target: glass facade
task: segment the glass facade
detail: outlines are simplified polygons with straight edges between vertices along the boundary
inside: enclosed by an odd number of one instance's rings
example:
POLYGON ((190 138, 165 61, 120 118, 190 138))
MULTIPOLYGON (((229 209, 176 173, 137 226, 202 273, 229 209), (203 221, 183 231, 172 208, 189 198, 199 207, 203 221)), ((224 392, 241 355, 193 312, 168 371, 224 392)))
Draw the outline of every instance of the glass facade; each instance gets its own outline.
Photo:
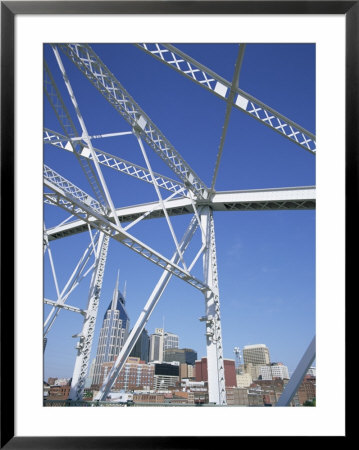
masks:
POLYGON ((118 289, 118 278, 116 284, 112 299, 103 318, 103 324, 100 332, 95 363, 94 372, 92 380, 92 384, 99 384, 101 376, 101 365, 106 362, 111 362, 116 359, 126 340, 129 334, 129 317, 125 309, 125 301, 124 297, 118 289))

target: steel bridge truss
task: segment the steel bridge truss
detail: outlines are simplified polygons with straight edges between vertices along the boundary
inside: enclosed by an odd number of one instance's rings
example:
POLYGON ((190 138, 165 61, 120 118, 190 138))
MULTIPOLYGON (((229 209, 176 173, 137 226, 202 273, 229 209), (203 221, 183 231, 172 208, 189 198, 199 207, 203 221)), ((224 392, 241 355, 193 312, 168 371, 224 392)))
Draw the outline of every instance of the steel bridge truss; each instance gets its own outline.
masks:
MULTIPOLYGON (((48 66, 44 61, 44 92, 59 122, 62 132, 44 128, 43 142, 55 151, 71 153, 84 173, 91 188, 91 193, 86 192, 47 165, 44 165, 44 203, 56 206, 69 213, 68 218, 56 226, 44 230, 44 250, 48 253, 57 299, 44 298, 44 303, 53 307, 44 322, 44 338, 48 334, 62 308, 83 316, 82 330, 78 335, 77 352, 70 394, 72 401, 81 401, 87 374, 109 243, 113 239, 160 267, 163 272, 99 392, 96 399, 104 401, 173 275, 185 281, 203 293, 205 302, 205 314, 200 320, 204 322, 207 350, 209 401, 218 405, 226 405, 226 397, 214 220, 213 211, 304 209, 315 209, 315 187, 307 187, 221 192, 215 191, 215 184, 225 140, 230 114, 233 108, 237 108, 314 155, 316 148, 314 135, 239 88, 239 77, 246 45, 240 44, 232 82, 226 80, 170 44, 136 44, 137 47, 225 101, 226 108, 221 138, 211 186, 207 187, 195 172, 105 65, 88 44, 60 44, 51 46, 81 128, 81 134, 77 130, 48 66), (69 78, 64 67, 59 49, 65 54, 123 118, 129 128, 125 131, 93 136, 89 134, 69 78), (115 208, 102 171, 104 166, 152 185, 159 201, 120 208, 115 208), (91 240, 61 292, 50 247, 52 241, 87 231, 91 240), (166 257, 127 231, 141 221, 160 217, 165 218, 176 250, 171 258, 166 257), (131 134, 136 138, 146 166, 142 167, 94 147, 92 140, 131 134), (86 309, 82 309, 65 302, 84 278, 92 272, 86 309), (145 149, 144 142, 164 161, 179 180, 173 179, 153 171, 145 149), (173 215, 191 214, 190 223, 181 240, 177 239, 171 221, 173 215), (184 254, 197 230, 201 233, 202 244, 190 264, 185 263, 184 254), (193 275, 193 268, 202 257, 203 281, 193 275)), ((295 379, 278 403, 281 407, 289 404, 307 367, 315 359, 315 347, 313 340, 298 368, 295 379)))

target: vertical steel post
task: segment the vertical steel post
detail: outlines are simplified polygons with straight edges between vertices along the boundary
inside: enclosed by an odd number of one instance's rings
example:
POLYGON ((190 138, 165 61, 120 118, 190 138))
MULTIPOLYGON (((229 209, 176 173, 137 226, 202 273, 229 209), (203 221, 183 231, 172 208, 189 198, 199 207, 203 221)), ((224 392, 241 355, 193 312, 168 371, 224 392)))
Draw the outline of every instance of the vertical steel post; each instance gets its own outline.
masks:
POLYGON ((107 255, 109 242, 110 237, 101 232, 97 246, 97 250, 96 261, 92 276, 88 298, 87 314, 84 319, 82 331, 79 335, 80 339, 76 346, 77 350, 77 355, 72 380, 69 399, 74 400, 82 400, 82 397, 88 369, 89 361, 94 334, 100 295, 102 286, 103 277, 107 255))
POLYGON ((213 213, 209 207, 204 207, 201 213, 201 221, 205 234, 203 243, 207 246, 203 257, 204 277, 204 282, 212 289, 205 292, 205 312, 206 330, 207 356, 208 384, 209 402, 219 405, 226 405, 225 377, 224 370, 223 347, 222 340, 219 297, 217 265, 213 213))

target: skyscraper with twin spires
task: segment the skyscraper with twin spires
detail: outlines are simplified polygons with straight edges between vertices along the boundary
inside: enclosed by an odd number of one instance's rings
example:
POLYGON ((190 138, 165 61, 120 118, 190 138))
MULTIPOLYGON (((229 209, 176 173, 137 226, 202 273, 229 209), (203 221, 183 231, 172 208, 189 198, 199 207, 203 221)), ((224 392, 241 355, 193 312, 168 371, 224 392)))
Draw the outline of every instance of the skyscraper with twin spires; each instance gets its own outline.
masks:
POLYGON ((112 299, 104 316, 99 338, 95 363, 94 372, 92 380, 92 385, 97 385, 100 383, 101 373, 101 367, 104 362, 112 362, 116 359, 126 340, 129 334, 129 317, 125 308, 125 296, 119 291, 119 272, 118 272, 115 289, 114 290, 112 299))

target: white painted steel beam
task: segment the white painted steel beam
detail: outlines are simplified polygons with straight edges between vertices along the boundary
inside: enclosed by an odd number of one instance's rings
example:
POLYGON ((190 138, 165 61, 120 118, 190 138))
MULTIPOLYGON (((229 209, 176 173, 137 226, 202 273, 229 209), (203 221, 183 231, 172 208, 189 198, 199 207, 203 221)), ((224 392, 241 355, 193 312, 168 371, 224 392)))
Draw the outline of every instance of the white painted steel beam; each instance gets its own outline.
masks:
MULTIPOLYGON (((139 48, 180 73, 204 88, 208 90, 220 98, 227 100, 229 95, 231 83, 175 47, 169 44, 134 44, 139 48)), ((246 92, 237 88, 235 97, 232 103, 235 108, 240 110, 272 129, 309 152, 315 155, 316 149, 315 135, 294 122, 246 92)))
MULTIPOLYGON (((216 192, 208 203, 214 211, 237 211, 292 210, 311 210, 315 209, 316 199, 316 187, 296 187, 294 188, 285 188, 239 191, 230 191, 216 192)), ((163 217, 163 212, 161 206, 156 202, 141 204, 117 209, 116 212, 120 222, 130 222, 147 213, 148 213, 144 220, 163 217)), ((76 220, 47 230, 49 241, 74 234, 80 233, 87 230, 87 225, 85 221, 80 220, 76 220)), ((190 199, 184 198, 182 199, 173 199, 165 201, 165 206, 169 216, 177 215, 190 214, 195 213, 190 199)), ((90 218, 90 223, 94 220, 90 218)))
POLYGON ((102 207, 100 203, 84 191, 56 172, 46 165, 44 165, 44 179, 48 182, 50 182, 65 191, 73 197, 78 199, 83 202, 90 207, 99 214, 103 213, 102 207))
POLYGON ((306 186, 304 187, 294 187, 284 188, 264 189, 216 192, 212 197, 211 206, 215 211, 232 210, 262 210, 285 209, 314 209, 316 200, 316 190, 315 186, 306 186))
POLYGON ((101 183, 101 186, 104 192, 107 203, 114 216, 114 218, 118 227, 121 228, 121 224, 115 214, 115 210, 113 202, 105 180, 102 173, 101 169, 94 154, 94 150, 92 144, 89 134, 79 107, 77 100, 75 96, 69 79, 66 72, 61 58, 58 50, 56 46, 52 44, 52 48, 56 59, 64 80, 65 84, 74 107, 81 127, 83 137, 88 147, 94 163, 96 170, 98 176, 101 183))
POLYGON ((81 71, 86 77, 99 91, 111 105, 115 108, 137 133, 139 133, 143 139, 194 193, 200 198, 208 198, 208 189, 205 184, 151 120, 124 88, 111 72, 95 53, 89 45, 81 44, 60 44, 59 46, 62 50, 69 58, 81 71))
MULTIPOLYGON (((127 135, 131 135, 134 133, 131 131, 128 131, 124 132, 118 132, 108 133, 97 135, 92 135, 88 137, 92 140, 95 139, 99 139, 111 137, 117 137, 127 135)), ((74 137, 76 138, 71 138, 71 141, 76 141, 83 140, 83 138, 81 137, 74 137)))
POLYGON ((44 60, 44 91, 48 99, 50 104, 53 109, 58 120, 67 137, 69 150, 70 147, 77 160, 94 192, 95 196, 99 203, 103 205, 104 212, 109 206, 107 202, 106 203, 105 195, 100 182, 90 162, 81 155, 81 147, 72 139, 81 139, 67 109, 49 68, 44 60))
POLYGON ((204 207, 200 215, 203 229, 206 232, 202 243, 207 247, 203 256, 203 264, 204 278, 210 289, 204 293, 205 299, 205 314, 207 355, 208 388, 209 402, 219 405, 226 405, 225 374, 224 370, 223 347, 220 312, 218 277, 216 251, 213 213, 209 207, 204 207))
POLYGON ((50 300, 45 298, 44 301, 44 303, 50 305, 54 307, 64 309, 73 312, 79 313, 83 315, 84 315, 88 312, 87 311, 67 304, 60 303, 57 301, 50 300))
MULTIPOLYGON (((58 185, 54 183, 55 177, 50 180, 46 177, 46 170, 43 184, 53 192, 52 194, 45 193, 44 196, 54 204, 84 220, 84 221, 108 235, 155 264, 171 272, 188 283, 200 290, 204 290, 209 289, 207 285, 177 265, 172 263, 165 257, 142 242, 119 227, 111 221, 112 217, 102 215, 84 201, 86 193, 75 186, 69 187, 70 183, 67 179, 66 189, 63 188, 64 182, 58 185)), ((63 178, 57 174, 58 177, 63 178)))
POLYGON ((244 44, 240 44, 232 82, 229 93, 226 107, 224 123, 221 136, 213 177, 212 176, 211 190, 214 190, 216 180, 218 172, 219 166, 223 151, 224 145, 225 140, 232 108, 233 100, 235 95, 235 91, 238 87, 240 71, 243 60, 244 52, 246 45, 244 44))
POLYGON ((97 245, 97 251, 95 267, 93 271, 88 297, 87 310, 83 323, 82 330, 79 336, 79 340, 76 345, 77 353, 69 396, 70 400, 82 400, 82 397, 87 375, 94 334, 97 315, 102 285, 110 237, 101 232, 97 245))
POLYGON ((91 242, 82 255, 67 282, 65 286, 61 292, 57 300, 57 305, 54 305, 47 317, 44 323, 44 337, 46 337, 53 325, 61 309, 59 305, 64 305, 67 300, 69 296, 74 290, 93 268, 94 266, 92 265, 83 273, 92 254, 95 249, 95 245, 98 240, 98 231, 95 237, 95 241, 93 240, 91 234, 91 242))
MULTIPOLYGON (((154 211, 158 205, 157 202, 153 207, 153 208, 147 211, 135 219, 123 228, 125 229, 123 230, 127 230, 131 228, 144 219, 154 211)), ((176 194, 174 193, 164 199, 164 202, 167 202, 171 200, 176 194)), ((163 212, 166 210, 164 207, 163 212)))
POLYGON ((174 242, 181 261, 183 266, 186 271, 187 268, 180 249, 179 246, 178 241, 171 222, 169 217, 163 200, 155 179, 155 177, 146 152, 143 145, 142 141, 140 137, 136 135, 139 145, 147 167, 150 173, 153 184, 160 204, 166 219, 170 232, 174 242))
MULTIPOLYGON (((96 148, 93 148, 95 157, 99 164, 105 166, 122 173, 144 181, 153 185, 151 175, 147 169, 116 156, 108 153, 96 148)), ((49 144, 56 148, 72 152, 73 150, 69 139, 59 133, 45 128, 44 131, 44 143, 49 144)), ((158 187, 180 194, 185 195, 188 190, 182 183, 162 175, 158 173, 154 172, 154 177, 158 187)), ((81 147, 80 153, 83 158, 91 160, 93 159, 88 147, 83 142, 78 142, 81 147)))

